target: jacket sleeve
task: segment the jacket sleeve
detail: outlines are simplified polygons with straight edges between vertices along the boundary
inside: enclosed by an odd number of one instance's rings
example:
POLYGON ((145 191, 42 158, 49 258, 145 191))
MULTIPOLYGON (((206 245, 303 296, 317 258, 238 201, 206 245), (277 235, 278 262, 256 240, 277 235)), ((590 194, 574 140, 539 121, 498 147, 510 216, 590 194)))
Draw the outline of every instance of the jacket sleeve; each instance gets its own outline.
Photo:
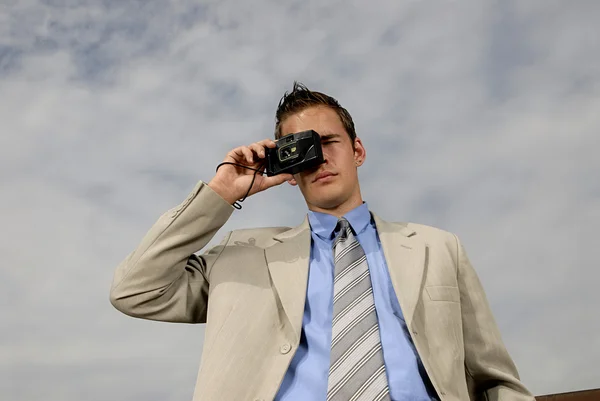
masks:
POLYGON ((116 269, 110 292, 110 301, 115 308, 124 313, 133 317, 171 322, 204 323, 206 319, 209 278, 210 270, 224 248, 231 234, 227 235, 220 245, 213 247, 199 256, 194 254, 204 248, 217 232, 226 222, 234 208, 216 193, 206 183, 200 181, 184 202, 162 215, 147 233, 138 246, 116 269))
POLYGON ((536 401, 531 394, 521 382, 515 365, 506 349, 479 279, 470 263, 465 251, 458 238, 455 236, 457 251, 457 270, 460 295, 465 353, 465 367, 467 374, 467 382, 472 400, 501 401, 536 401))

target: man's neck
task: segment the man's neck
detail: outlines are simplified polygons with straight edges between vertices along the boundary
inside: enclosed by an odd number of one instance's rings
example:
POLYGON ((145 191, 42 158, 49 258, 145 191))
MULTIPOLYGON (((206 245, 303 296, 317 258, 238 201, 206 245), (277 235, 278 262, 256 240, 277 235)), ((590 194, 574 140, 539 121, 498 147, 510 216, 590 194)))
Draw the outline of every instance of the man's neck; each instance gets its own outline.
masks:
POLYGON ((332 208, 324 208, 318 207, 314 205, 308 205, 308 209, 314 212, 329 214, 339 218, 347 214, 347 213, 363 204, 362 196, 361 198, 360 194, 357 199, 353 199, 336 206, 332 208))

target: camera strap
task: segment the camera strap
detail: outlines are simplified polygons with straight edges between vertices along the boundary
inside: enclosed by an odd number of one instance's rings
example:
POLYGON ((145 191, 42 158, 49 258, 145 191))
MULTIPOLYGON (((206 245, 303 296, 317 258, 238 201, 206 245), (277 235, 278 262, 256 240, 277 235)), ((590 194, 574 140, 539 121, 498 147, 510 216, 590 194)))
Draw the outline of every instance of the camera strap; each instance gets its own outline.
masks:
POLYGON ((257 172, 264 176, 265 172, 260 170, 265 166, 264 164, 260 165, 258 169, 236 163, 230 162, 221 162, 216 168, 216 172, 222 165, 228 164, 247 169, 255 171, 249 188, 247 192, 242 199, 236 201, 232 206, 238 210, 242 209, 241 201, 242 203, 248 196, 255 181, 257 172))

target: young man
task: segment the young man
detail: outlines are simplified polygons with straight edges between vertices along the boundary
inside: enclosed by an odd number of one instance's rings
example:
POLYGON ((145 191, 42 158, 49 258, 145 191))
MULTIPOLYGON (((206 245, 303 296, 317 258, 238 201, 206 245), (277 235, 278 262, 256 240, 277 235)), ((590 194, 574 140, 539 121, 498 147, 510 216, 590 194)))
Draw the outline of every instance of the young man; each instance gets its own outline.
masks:
MULTIPOLYGON (((182 204, 161 216, 136 249, 117 268, 111 292, 111 302, 119 311, 135 317, 174 322, 207 323, 201 366, 193 400, 532 400, 503 344, 483 290, 456 235, 418 224, 386 222, 370 211, 362 198, 356 169, 365 162, 366 152, 348 112, 333 98, 295 83, 292 91, 283 96, 276 113, 276 138, 312 128, 321 136, 325 164, 293 176, 286 174, 270 177, 257 175, 249 196, 286 182, 299 187, 309 210, 303 223, 295 228, 279 227, 230 231, 220 244, 197 256, 233 213, 232 203, 246 195, 255 172, 232 164, 223 165, 209 183, 200 182, 182 204)), ((275 142, 267 139, 231 150, 224 161, 257 168, 264 162, 264 147, 275 147, 275 142)))

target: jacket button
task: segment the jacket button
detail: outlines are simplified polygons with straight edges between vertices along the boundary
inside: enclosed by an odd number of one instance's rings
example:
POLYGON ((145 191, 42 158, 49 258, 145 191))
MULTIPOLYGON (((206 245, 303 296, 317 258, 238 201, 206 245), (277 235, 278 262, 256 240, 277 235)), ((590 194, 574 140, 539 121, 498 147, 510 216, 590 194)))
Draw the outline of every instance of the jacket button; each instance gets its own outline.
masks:
POLYGON ((286 343, 282 345, 281 344, 280 351, 283 354, 287 354, 291 349, 291 345, 287 343, 286 343))
POLYGON ((412 332, 416 337, 418 334, 417 330, 413 330, 412 332))

